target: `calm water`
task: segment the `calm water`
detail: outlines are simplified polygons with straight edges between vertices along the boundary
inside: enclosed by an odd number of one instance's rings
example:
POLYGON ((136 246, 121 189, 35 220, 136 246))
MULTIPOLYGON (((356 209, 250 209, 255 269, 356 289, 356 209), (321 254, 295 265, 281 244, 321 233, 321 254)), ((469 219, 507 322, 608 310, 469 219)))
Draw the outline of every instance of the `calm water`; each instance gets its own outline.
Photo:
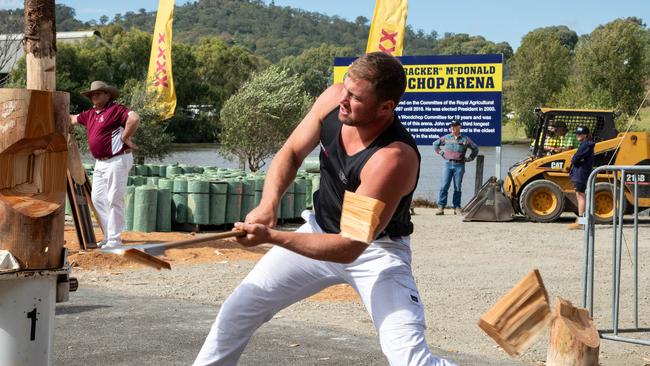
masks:
MULTIPOLYGON (((172 163, 190 164, 198 166, 213 166, 229 168, 238 168, 238 162, 224 159, 217 151, 216 144, 189 144, 187 145, 176 145, 171 155, 159 162, 147 162, 149 163, 174 164, 172 163)), ((420 181, 416 190, 415 197, 425 198, 433 201, 437 200, 442 169, 444 160, 436 154, 432 146, 419 146, 422 157, 420 181)), ((503 179, 508 168, 528 155, 529 151, 527 145, 504 145, 502 148, 501 175, 503 179)), ((463 191, 462 202, 463 206, 474 194, 474 185, 476 169, 476 164, 474 162, 466 164, 466 171, 463 182, 463 191)), ((480 147, 480 154, 485 156, 484 165, 484 181, 489 177, 495 175, 495 169, 496 155, 494 147, 480 147)), ((450 187, 448 204, 451 204, 451 195, 454 187, 450 187)), ((89 157, 84 155, 84 161, 89 163, 93 160, 89 157)), ((318 156, 318 150, 314 150, 309 156, 318 156)), ((266 170, 270 163, 270 158, 262 169, 266 170)))

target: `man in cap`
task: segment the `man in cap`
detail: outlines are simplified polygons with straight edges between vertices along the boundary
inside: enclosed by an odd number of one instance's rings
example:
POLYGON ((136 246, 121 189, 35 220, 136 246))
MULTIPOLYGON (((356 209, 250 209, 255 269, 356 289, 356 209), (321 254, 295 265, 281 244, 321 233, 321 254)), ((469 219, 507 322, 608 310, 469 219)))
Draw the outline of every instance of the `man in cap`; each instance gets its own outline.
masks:
POLYGON ((465 163, 474 160, 479 151, 478 146, 468 137, 461 134, 461 124, 457 121, 453 121, 450 125, 450 133, 440 138, 433 143, 435 151, 446 160, 443 170, 439 195, 437 215, 444 215, 444 209, 447 204, 448 192, 452 179, 454 183, 454 191, 452 201, 455 215, 460 213, 462 180, 465 172, 465 163), (465 155, 468 148, 472 150, 470 155, 467 159, 465 155))
MULTIPOLYGON (((576 137, 580 144, 571 161, 570 178, 575 189, 578 208, 578 216, 583 217, 586 204, 585 193, 587 181, 590 174, 593 168, 594 154, 594 148, 595 144, 589 137, 589 129, 583 125, 576 128, 576 137)), ((577 222, 569 225, 569 229, 574 230, 583 229, 583 225, 577 222)))
POLYGON ((114 100, 120 95, 118 89, 102 81, 93 81, 89 90, 82 94, 92 101, 93 107, 77 115, 71 115, 71 123, 84 125, 88 132, 88 142, 91 153, 96 160, 92 183, 92 200, 104 230, 105 238, 99 245, 103 248, 112 248, 121 246, 121 233, 124 228, 124 199, 127 185, 128 173, 133 164, 132 149, 138 149, 132 139, 139 125, 140 119, 139 115, 114 100))

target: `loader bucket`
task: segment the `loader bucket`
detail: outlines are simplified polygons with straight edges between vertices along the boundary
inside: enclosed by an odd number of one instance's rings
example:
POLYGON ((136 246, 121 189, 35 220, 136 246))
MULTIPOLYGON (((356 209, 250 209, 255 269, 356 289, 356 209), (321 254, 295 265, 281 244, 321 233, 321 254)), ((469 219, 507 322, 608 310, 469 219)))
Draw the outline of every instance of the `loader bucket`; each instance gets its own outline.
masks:
POLYGON ((503 181, 499 180, 495 177, 490 177, 478 192, 462 210, 461 212, 464 216, 463 221, 485 221, 494 222, 513 221, 515 214, 511 201, 503 194, 503 181))

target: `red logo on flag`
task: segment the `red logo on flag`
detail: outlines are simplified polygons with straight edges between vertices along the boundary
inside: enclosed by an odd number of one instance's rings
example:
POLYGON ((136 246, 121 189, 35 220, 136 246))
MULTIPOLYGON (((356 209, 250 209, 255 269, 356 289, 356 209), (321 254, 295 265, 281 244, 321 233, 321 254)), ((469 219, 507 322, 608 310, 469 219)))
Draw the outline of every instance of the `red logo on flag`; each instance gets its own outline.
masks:
POLYGON ((159 86, 166 88, 168 87, 168 82, 166 64, 166 57, 165 53, 166 49, 165 34, 160 32, 158 35, 158 51, 156 65, 156 79, 154 82, 154 86, 158 87, 159 86))
POLYGON ((397 41, 396 38, 399 32, 394 32, 390 33, 382 28, 381 32, 382 36, 381 35, 379 46, 379 50, 386 53, 391 54, 396 50, 397 41), (389 41, 387 47, 383 45, 385 41, 389 41))

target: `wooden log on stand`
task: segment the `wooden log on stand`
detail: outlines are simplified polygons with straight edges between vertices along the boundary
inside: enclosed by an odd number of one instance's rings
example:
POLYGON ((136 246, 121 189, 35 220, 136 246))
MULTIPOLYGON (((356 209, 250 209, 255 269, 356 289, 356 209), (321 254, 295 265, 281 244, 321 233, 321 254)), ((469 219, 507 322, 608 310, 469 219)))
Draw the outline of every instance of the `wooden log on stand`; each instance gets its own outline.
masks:
POLYGON ((600 338, 597 330, 594 326, 587 309, 574 307, 570 302, 558 297, 556 301, 553 320, 550 326, 549 344, 546 363, 547 366, 598 366, 599 352, 600 338))

